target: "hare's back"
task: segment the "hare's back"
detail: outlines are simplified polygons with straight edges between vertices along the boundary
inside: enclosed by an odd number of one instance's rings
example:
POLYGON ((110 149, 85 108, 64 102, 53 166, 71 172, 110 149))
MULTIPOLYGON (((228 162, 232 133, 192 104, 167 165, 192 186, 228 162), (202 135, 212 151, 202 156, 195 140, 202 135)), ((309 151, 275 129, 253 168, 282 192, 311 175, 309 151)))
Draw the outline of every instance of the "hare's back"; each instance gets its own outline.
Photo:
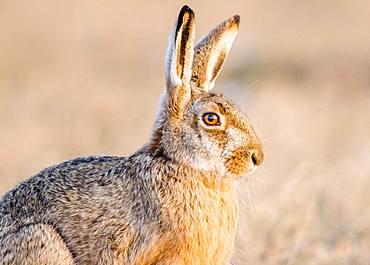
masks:
POLYGON ((13 189, 6 193, 0 201, 0 238, 10 232, 18 230, 25 225, 39 223, 54 223, 58 219, 68 216, 67 212, 76 214, 79 210, 76 208, 87 207, 86 201, 92 202, 99 188, 109 182, 108 178, 109 172, 113 170, 116 166, 125 161, 123 157, 105 157, 90 156, 92 157, 76 158, 45 169, 36 175, 23 182, 13 189))

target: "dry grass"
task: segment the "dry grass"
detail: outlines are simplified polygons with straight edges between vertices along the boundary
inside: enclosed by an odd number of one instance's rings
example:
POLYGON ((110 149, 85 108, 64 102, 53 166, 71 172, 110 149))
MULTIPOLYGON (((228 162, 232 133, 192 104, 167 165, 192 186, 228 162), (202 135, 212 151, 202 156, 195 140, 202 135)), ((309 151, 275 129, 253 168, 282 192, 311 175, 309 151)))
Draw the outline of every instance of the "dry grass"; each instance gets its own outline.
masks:
MULTIPOLYGON (((267 158, 265 166, 255 175, 240 182, 240 190, 242 209, 235 264, 370 264, 370 136, 370 65, 369 4, 364 1, 256 1, 229 1, 223 4, 208 0, 191 4, 198 15, 198 35, 205 33, 211 26, 238 12, 242 18, 241 31, 231 55, 217 85, 223 92, 241 105, 248 113, 257 131, 264 140, 267 158)), ((44 167, 77 156, 92 154, 128 155, 142 145, 149 134, 159 96, 163 87, 163 64, 167 35, 181 4, 170 1, 138 3, 123 1, 16 1, 0 1, 0 194, 44 167)))

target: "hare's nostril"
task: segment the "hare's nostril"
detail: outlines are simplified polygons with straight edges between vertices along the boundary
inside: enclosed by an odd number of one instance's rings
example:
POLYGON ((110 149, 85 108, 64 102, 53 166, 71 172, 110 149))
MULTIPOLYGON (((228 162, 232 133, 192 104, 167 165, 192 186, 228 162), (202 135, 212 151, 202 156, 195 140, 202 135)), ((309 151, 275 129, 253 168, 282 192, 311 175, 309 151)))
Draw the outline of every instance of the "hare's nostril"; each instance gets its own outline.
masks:
POLYGON ((260 166, 263 162, 264 158, 263 152, 259 150, 253 150, 251 154, 251 159, 252 163, 256 166, 260 166))
POLYGON ((256 153, 254 151, 251 156, 251 159, 254 165, 257 165, 258 164, 257 157, 256 153))

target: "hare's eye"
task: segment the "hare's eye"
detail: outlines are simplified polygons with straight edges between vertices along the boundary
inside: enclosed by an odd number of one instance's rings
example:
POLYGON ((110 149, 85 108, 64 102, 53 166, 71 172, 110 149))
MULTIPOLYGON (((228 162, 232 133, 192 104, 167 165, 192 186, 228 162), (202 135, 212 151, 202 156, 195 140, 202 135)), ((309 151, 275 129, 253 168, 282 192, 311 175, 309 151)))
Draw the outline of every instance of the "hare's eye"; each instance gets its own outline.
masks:
POLYGON ((217 126, 221 124, 219 116, 215 113, 205 113, 203 116, 203 121, 206 125, 213 126, 217 126))

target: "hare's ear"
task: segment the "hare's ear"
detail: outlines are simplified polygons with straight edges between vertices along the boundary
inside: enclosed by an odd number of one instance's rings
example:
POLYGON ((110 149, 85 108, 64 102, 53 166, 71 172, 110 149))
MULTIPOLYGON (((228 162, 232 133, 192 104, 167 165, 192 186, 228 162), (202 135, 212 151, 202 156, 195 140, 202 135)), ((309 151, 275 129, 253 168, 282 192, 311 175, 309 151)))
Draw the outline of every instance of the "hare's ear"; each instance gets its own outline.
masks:
POLYGON ((195 25, 194 13, 188 6, 184 6, 180 11, 177 22, 171 35, 170 36, 166 61, 166 75, 168 99, 168 106, 171 114, 178 116, 190 100, 191 96, 190 82, 192 70, 191 72, 194 52, 194 31, 195 25))
POLYGON ((198 87, 208 92, 210 90, 214 87, 215 81, 218 76, 228 54, 239 29, 240 16, 235 15, 218 26, 200 41, 195 48, 191 81, 198 87))

